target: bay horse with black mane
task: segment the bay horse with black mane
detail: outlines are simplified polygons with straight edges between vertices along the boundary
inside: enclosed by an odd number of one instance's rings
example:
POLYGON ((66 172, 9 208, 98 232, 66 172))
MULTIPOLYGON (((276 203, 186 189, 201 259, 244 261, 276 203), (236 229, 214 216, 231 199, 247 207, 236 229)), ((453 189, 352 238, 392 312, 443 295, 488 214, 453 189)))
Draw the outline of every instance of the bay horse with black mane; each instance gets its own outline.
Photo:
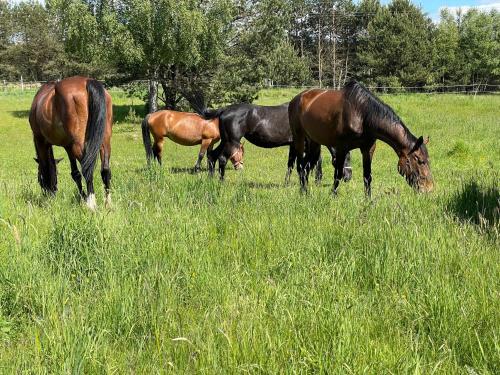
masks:
MULTIPOLYGON (((256 146, 264 148, 272 148, 289 145, 288 167, 285 180, 287 184, 296 159, 295 149, 291 146, 293 139, 289 124, 288 109, 288 103, 276 106, 262 106, 245 103, 235 104, 216 110, 207 109, 203 99, 200 95, 194 97, 186 96, 194 110, 206 119, 218 119, 221 139, 220 145, 208 154, 209 172, 213 176, 215 165, 215 160, 219 161, 220 178, 224 180, 225 168, 228 158, 235 152, 243 137, 256 146)), ((343 160, 345 182, 351 178, 350 155, 346 156, 343 160)), ((317 182, 321 181, 322 175, 321 158, 315 162, 316 170, 316 178, 317 182)), ((328 147, 332 157, 332 163, 336 156, 336 150, 332 147, 328 147)))
POLYGON ((302 92, 291 101, 288 109, 295 150, 298 156, 297 168, 303 192, 307 190, 307 181, 310 168, 318 158, 321 145, 334 147, 337 152, 333 191, 335 195, 343 175, 343 164, 348 151, 359 147, 362 154, 365 192, 369 196, 371 192, 371 164, 376 140, 381 140, 393 148, 399 158, 398 171, 417 192, 429 192, 433 190, 433 180, 429 164, 429 155, 423 137, 416 138, 409 130, 391 108, 376 97, 362 85, 355 81, 351 81, 341 90, 331 90, 313 89, 302 92), (303 146, 307 139, 307 149, 303 146))
POLYGON ((53 81, 43 84, 34 97, 29 116, 29 121, 33 134, 36 156, 35 160, 38 164, 38 181, 44 191, 51 194, 55 194, 57 190, 57 163, 62 159, 54 160, 53 145, 64 147, 68 155, 71 166, 71 175, 77 186, 80 195, 90 209, 96 210, 96 202, 93 183, 93 174, 98 153, 100 152, 101 162, 101 175, 105 188, 105 203, 107 207, 111 204, 110 189, 111 174, 110 163, 112 124, 112 102, 109 94, 101 83, 91 78, 75 76, 57 82, 53 81), (82 174, 86 182, 87 192, 85 195, 82 185, 82 174), (77 159, 81 164, 82 173, 78 170, 77 159))
MULTIPOLYGON (((181 112, 169 110, 161 110, 147 115, 142 122, 142 135, 148 164, 154 157, 161 166, 164 141, 164 137, 167 137, 173 141, 181 145, 188 146, 201 145, 197 161, 194 168, 195 173, 201 170, 201 162, 207 150, 211 151, 215 143, 220 140, 219 125, 219 119, 215 119, 207 120, 194 113, 181 112), (150 134, 152 134, 155 143, 152 146, 150 134)), ((235 169, 243 169, 243 161, 244 149, 243 145, 239 144, 236 150, 231 154, 229 158, 232 162, 235 169)))

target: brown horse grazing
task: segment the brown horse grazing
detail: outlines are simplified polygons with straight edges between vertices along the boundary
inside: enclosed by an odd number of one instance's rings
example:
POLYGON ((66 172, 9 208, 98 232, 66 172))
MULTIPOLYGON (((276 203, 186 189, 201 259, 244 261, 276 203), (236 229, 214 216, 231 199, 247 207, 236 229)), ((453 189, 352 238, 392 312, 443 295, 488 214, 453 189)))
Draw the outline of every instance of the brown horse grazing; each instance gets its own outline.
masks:
POLYGON ((105 202, 107 207, 111 204, 110 189, 111 172, 110 167, 110 157, 111 147, 110 142, 112 130, 112 105, 111 98, 101 83, 91 78, 75 76, 56 82, 48 82, 39 89, 35 96, 30 110, 29 121, 33 133, 38 165, 38 180, 42 188, 46 192, 54 194, 57 190, 57 171, 56 164, 61 160, 54 160, 53 145, 64 147, 68 155, 71 166, 71 175, 77 186, 80 194, 90 209, 95 210, 96 204, 93 183, 93 173, 98 152, 100 151, 101 163, 101 175, 104 183, 106 196, 105 202), (82 186, 82 177, 76 163, 77 159, 80 163, 87 187, 87 194, 84 193, 82 186))
MULTIPOLYGON (((211 151, 213 147, 220 139, 219 126, 219 122, 218 118, 206 120, 194 113, 179 112, 170 110, 162 110, 157 112, 147 115, 142 122, 142 129, 143 141, 146 152, 146 156, 149 163, 154 156, 161 166, 164 136, 181 145, 190 146, 201 144, 201 146, 194 169, 196 172, 201 170, 201 162, 207 150, 211 151), (150 133, 154 139, 154 146, 151 145, 150 133)), ((243 169, 243 163, 244 147, 240 143, 240 147, 232 154, 230 158, 235 169, 243 169)))
POLYGON ((343 167, 346 154, 352 149, 361 148, 365 191, 368 197, 371 193, 371 164, 376 140, 380 139, 391 146, 399 157, 398 172, 405 177, 410 186, 420 192, 430 192, 433 188, 433 181, 430 169, 428 152, 423 137, 416 138, 408 129, 390 107, 382 102, 356 81, 351 81, 340 91, 315 89, 303 91, 291 101, 289 107, 289 118, 298 160, 297 166, 302 190, 306 192, 309 166, 315 164, 319 156, 320 145, 333 146, 337 152, 333 191, 335 195, 343 175, 343 167), (310 142, 306 150, 303 143, 306 139, 310 142))

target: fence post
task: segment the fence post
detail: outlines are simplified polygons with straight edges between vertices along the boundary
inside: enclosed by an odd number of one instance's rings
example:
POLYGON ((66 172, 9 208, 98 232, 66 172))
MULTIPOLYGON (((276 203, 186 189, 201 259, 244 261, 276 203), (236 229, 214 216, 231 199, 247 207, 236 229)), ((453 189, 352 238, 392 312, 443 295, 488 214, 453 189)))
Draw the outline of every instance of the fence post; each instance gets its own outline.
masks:
POLYGON ((23 78, 21 74, 21 81, 20 79, 21 86, 21 90, 24 91, 24 87, 23 78))

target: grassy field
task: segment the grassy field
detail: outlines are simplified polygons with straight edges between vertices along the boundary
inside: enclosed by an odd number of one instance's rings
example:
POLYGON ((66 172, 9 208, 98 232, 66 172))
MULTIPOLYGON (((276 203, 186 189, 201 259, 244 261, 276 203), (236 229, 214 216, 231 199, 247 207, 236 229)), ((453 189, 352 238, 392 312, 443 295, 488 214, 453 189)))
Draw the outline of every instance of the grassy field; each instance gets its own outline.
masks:
MULTIPOLYGON (((353 153, 353 181, 341 185, 337 199, 331 197, 332 171, 326 151, 323 184, 310 186, 310 194, 301 196, 296 173, 290 186, 283 186, 288 149, 265 150, 246 144, 245 171, 228 170, 226 182, 190 173, 199 149, 166 144, 163 168, 147 169, 140 133, 141 102, 114 91, 115 119, 111 164, 114 207, 110 212, 103 208, 103 186, 95 174, 99 212, 91 213, 78 202, 66 155, 58 148, 55 156, 65 158, 59 169, 59 191, 55 199, 42 196, 36 177, 36 166, 27 115, 33 93, 0 94, 0 373, 329 373, 500 374, 500 231, 498 222, 500 171, 500 96, 405 95, 384 97, 416 135, 430 135, 429 151, 436 184, 435 192, 428 195, 415 195, 396 170, 397 158, 391 149, 379 141, 373 164, 372 200, 364 198, 360 154, 353 153)), ((259 103, 275 104, 290 100, 295 91, 262 91, 259 103)))

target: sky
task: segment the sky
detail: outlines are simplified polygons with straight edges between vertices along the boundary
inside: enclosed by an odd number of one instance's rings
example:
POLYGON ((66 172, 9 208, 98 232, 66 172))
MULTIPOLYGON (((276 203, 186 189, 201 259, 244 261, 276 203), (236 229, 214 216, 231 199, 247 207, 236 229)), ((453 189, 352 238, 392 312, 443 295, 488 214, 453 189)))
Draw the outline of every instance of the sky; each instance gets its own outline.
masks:
MULTIPOLYGON (((481 10, 487 11, 491 9, 496 9, 500 12, 500 0, 411 0, 414 4, 418 5, 435 21, 439 21, 440 8, 447 7, 454 11, 458 10, 460 8, 465 11, 470 8, 477 8, 481 10)), ((391 0, 381 0, 383 4, 387 4, 391 0)), ((27 1, 25 0, 9 0, 13 2, 27 1)), ((34 0, 43 3, 46 0, 34 0)))
MULTIPOLYGON (((470 8, 476 8, 487 11, 491 9, 496 9, 500 12, 500 0, 410 0, 415 4, 420 6, 433 20, 438 21, 439 17, 440 9, 445 7, 450 8, 453 12, 460 8, 465 11, 470 8)), ((383 4, 390 2, 390 0, 383 0, 383 4)))

